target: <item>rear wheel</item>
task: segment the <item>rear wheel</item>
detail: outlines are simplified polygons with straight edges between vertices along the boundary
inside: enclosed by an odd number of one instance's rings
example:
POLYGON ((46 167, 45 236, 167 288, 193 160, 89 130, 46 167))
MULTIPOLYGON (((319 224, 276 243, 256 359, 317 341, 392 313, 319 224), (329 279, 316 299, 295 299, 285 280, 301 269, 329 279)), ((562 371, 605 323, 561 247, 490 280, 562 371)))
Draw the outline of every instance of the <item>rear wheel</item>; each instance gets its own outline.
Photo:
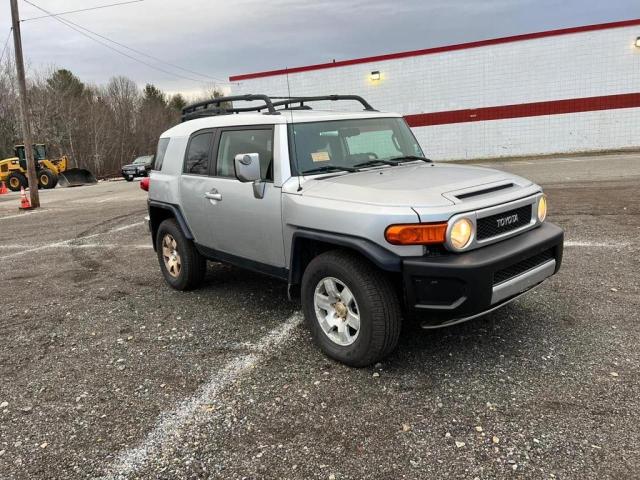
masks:
POLYGON ((47 169, 42 169, 37 172, 38 178, 38 184, 39 188, 47 189, 51 189, 55 187, 57 183, 57 177, 51 170, 47 169))
POLYGON ((156 238, 156 248, 161 270, 166 281, 173 288, 179 290, 191 290, 197 288, 202 282, 206 273, 206 260, 197 250, 191 240, 187 239, 174 219, 169 219, 162 222, 159 227, 156 238))
POLYGON ((363 258, 343 251, 331 251, 319 255, 311 261, 304 273, 302 281, 302 304, 305 318, 317 345, 329 356, 350 366, 361 367, 370 365, 386 356, 396 347, 399 336, 401 323, 401 310, 397 296, 388 278, 381 272, 363 258))
POLYGON ((13 172, 8 175, 7 180, 7 185, 10 190, 15 191, 20 191, 21 187, 28 188, 28 183, 27 179, 25 175, 19 172, 13 172))

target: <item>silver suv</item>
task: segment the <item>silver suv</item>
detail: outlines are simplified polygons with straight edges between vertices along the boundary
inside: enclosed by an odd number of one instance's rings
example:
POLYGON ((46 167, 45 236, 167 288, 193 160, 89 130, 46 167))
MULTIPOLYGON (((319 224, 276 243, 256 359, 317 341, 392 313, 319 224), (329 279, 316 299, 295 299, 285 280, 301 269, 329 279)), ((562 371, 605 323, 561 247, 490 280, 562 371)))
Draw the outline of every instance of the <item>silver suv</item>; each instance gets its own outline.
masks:
POLYGON ((183 122, 162 134, 149 184, 149 226, 162 273, 170 286, 183 291, 199 287, 205 276, 207 260, 232 264, 287 281, 290 299, 300 299, 306 320, 317 344, 329 356, 351 366, 366 366, 389 354, 397 345, 402 317, 420 320, 422 328, 438 328, 466 321, 505 305, 558 271, 563 251, 563 230, 546 221, 546 198, 539 186, 526 179, 490 169, 433 162, 427 158, 401 115, 376 111, 360 96, 274 98, 259 94, 218 98, 184 108, 183 122), (365 108, 358 112, 318 111, 308 106, 319 101, 357 101, 365 108))

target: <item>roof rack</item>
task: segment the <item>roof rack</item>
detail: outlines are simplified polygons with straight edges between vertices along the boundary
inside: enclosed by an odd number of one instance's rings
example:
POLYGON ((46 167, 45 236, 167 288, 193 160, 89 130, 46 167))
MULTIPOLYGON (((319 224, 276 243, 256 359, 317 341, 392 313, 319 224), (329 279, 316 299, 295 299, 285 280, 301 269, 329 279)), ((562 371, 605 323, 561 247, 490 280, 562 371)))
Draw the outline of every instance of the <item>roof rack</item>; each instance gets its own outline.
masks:
POLYGON ((218 97, 186 106, 182 110, 182 121, 205 117, 247 112, 261 112, 266 109, 265 114, 274 115, 279 115, 281 110, 307 110, 312 108, 305 103, 323 101, 357 101, 363 106, 365 111, 376 111, 365 99, 357 95, 337 95, 298 97, 270 97, 266 95, 258 94, 241 95, 224 97, 218 97), (264 102, 257 105, 246 107, 235 107, 232 102, 238 101, 244 101, 251 102, 255 101, 264 102), (275 107, 282 107, 279 110, 275 107))

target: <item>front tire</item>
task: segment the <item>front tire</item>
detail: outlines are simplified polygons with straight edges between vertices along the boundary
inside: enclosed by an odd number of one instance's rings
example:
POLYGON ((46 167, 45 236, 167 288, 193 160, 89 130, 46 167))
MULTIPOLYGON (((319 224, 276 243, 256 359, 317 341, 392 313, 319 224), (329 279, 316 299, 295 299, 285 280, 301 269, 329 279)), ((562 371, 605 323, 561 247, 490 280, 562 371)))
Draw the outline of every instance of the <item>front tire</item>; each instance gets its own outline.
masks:
POLYGON ((392 285, 387 276, 364 259, 356 255, 342 251, 329 251, 316 257, 310 262, 303 275, 301 293, 304 316, 313 336, 315 342, 326 355, 349 366, 362 367, 375 363, 393 351, 397 345, 401 324, 401 311, 399 301, 392 285))
POLYGON ((172 288, 183 291, 192 290, 200 286, 205 276, 207 264, 206 260, 197 250, 191 240, 187 239, 174 219, 169 219, 162 222, 159 227, 156 238, 156 248, 161 270, 166 281, 172 288))
POLYGON ((45 168, 37 172, 38 178, 38 187, 44 189, 51 189, 55 187, 57 183, 57 178, 55 174, 50 170, 45 168))

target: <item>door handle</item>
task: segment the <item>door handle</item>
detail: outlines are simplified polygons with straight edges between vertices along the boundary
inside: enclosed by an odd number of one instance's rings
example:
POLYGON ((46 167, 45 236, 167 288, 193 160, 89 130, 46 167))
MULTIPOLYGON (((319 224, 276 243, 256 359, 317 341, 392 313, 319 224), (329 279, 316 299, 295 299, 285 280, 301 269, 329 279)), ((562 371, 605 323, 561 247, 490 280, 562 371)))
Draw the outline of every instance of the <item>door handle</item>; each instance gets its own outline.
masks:
POLYGON ((216 189, 212 189, 211 191, 204 193, 204 197, 210 200, 222 201, 222 196, 216 189))

